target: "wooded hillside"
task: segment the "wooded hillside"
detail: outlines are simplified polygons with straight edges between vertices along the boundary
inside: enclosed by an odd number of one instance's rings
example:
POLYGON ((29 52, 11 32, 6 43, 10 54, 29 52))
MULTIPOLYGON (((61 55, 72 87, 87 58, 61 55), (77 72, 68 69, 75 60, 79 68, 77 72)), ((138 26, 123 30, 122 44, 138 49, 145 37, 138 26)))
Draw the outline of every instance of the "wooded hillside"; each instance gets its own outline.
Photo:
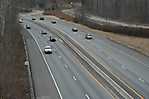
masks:
POLYGON ((82 0, 84 7, 84 9, 90 13, 97 15, 104 18, 112 19, 122 21, 128 22, 145 23, 149 23, 149 18, 148 20, 149 14, 149 10, 148 12, 149 6, 149 0, 82 0))

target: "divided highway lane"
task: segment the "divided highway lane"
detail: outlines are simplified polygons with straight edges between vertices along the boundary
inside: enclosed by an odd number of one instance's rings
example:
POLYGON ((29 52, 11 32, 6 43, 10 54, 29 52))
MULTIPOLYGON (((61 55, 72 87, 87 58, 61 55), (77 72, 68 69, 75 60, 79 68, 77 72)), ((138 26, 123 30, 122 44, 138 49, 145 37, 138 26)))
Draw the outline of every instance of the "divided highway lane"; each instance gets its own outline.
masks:
MULTIPOLYGON (((23 28, 22 32, 26 42, 27 50, 29 58, 29 60, 31 67, 32 77, 33 81, 33 85, 35 96, 36 99, 60 99, 60 97, 58 93, 54 83, 53 80, 52 76, 50 75, 48 70, 47 67, 47 66, 41 55, 40 50, 39 50, 37 45, 33 38, 29 33, 31 33, 31 31, 28 31, 24 29, 23 28)), ((21 25, 25 28, 24 24, 21 25)))
MULTIPOLYGON (((103 86, 102 86, 91 77, 88 72, 86 72, 84 68, 83 69, 79 61, 77 61, 77 60, 69 50, 69 49, 64 46, 62 41, 58 39, 58 41, 54 43, 49 42, 49 36, 53 34, 50 34, 49 32, 48 36, 45 36, 41 35, 40 31, 45 30, 43 31, 47 31, 31 22, 27 21, 25 21, 25 23, 30 25, 31 26, 31 30, 29 30, 35 38, 38 43, 40 48, 43 50, 44 47, 48 45, 51 45, 53 48, 53 54, 49 55, 44 55, 45 58, 53 74, 59 89, 61 95, 63 99, 111 99, 114 97, 106 90, 105 90, 103 86)), ((38 57, 40 57, 39 55, 38 57)))
POLYGON ((88 52, 101 63, 109 70, 114 73, 120 78, 124 80, 133 88, 138 91, 146 97, 144 98, 149 98, 149 76, 148 78, 149 72, 148 73, 149 67, 149 58, 145 56, 139 54, 135 52, 130 49, 124 47, 117 44, 115 44, 106 39, 101 38, 99 39, 95 37, 94 40, 89 41, 85 40, 84 41, 85 34, 89 33, 93 34, 91 32, 82 30, 79 28, 80 29, 79 32, 73 33, 71 29, 76 26, 69 23, 69 24, 64 22, 60 20, 57 20, 57 24, 53 25, 51 23, 49 18, 49 21, 38 21, 42 24, 45 25, 50 28, 51 27, 57 28, 59 30, 63 32, 75 40, 81 46, 85 47, 88 52), (131 54, 133 55, 130 55, 131 54))

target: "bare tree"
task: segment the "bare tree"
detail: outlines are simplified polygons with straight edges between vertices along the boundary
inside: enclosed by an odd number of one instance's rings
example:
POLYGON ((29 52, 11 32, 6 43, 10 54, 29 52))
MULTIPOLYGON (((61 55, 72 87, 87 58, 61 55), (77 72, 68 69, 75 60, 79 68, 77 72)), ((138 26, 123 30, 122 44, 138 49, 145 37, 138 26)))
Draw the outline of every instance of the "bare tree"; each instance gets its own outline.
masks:
POLYGON ((149 1, 147 0, 82 0, 82 3, 85 8, 85 10, 89 13, 95 14, 99 16, 104 18, 108 18, 116 20, 119 20, 127 22, 145 23, 149 23, 148 19, 149 15, 149 10, 148 12, 149 5, 149 1))

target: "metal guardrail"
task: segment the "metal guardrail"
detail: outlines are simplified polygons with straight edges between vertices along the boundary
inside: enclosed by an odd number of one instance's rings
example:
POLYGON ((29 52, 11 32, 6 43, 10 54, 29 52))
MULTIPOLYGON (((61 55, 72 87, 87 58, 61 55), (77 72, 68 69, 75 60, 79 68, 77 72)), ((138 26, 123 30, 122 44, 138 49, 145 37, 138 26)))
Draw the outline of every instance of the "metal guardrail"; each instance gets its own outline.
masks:
MULTIPOLYGON (((58 36, 64 41, 68 44, 69 43, 73 45, 85 56, 94 64, 95 64, 97 68, 94 68, 91 66, 95 71, 96 72, 99 74, 99 72, 95 69, 101 70, 101 72, 102 72, 107 75, 104 75, 109 77, 107 78, 111 80, 108 81, 111 81, 118 85, 119 86, 117 86, 113 89, 118 89, 120 88, 119 96, 123 95, 122 94, 122 93, 126 95, 125 96, 136 99, 143 99, 145 98, 134 89, 132 88, 128 85, 126 85, 126 83, 117 77, 112 73, 109 71, 93 57, 87 52, 86 51, 86 50, 79 45, 72 39, 67 34, 66 36, 65 32, 52 27, 52 29, 48 29, 50 28, 46 26, 42 26, 44 25, 38 22, 35 22, 31 20, 27 19, 28 21, 33 22, 38 25, 52 32, 56 33, 57 37, 58 36)), ((107 83, 111 84, 110 82, 107 83)), ((81 55, 80 57, 82 57, 81 55)), ((77 51, 76 52, 77 54, 77 51)))
MULTIPOLYGON (((96 75, 95 74, 93 75, 97 78, 95 79, 98 79, 97 76, 96 76, 97 74, 99 78, 100 76, 100 80, 101 80, 105 83, 106 83, 108 88, 112 91, 113 91, 113 92, 116 96, 114 97, 118 96, 120 99, 124 99, 123 95, 120 93, 124 90, 122 88, 121 91, 119 86, 117 87, 113 87, 112 84, 114 85, 114 83, 110 83, 109 81, 113 82, 114 81, 110 79, 111 80, 106 80, 108 79, 109 79, 109 78, 107 74, 100 69, 100 71, 98 67, 97 69, 97 64, 94 63, 92 59, 93 59, 86 51, 79 46, 77 45, 79 44, 75 44, 73 40, 68 37, 67 36, 67 35, 60 34, 62 33, 59 31, 57 31, 57 33, 55 32, 53 33, 56 33, 58 37, 59 36, 69 47, 70 48, 81 58, 79 59, 81 59, 91 67, 87 67, 89 68, 88 71, 92 71, 96 73, 96 75)), ((126 98, 130 97, 128 98, 132 97, 127 94, 127 93, 123 92, 124 95, 125 93, 125 98, 128 97, 126 98)), ((94 73, 89 72, 92 74, 94 73)), ((52 31, 51 29, 50 31, 52 31)), ((98 65, 99 67, 99 64, 98 65)))
MULTIPOLYGON (((93 61, 93 65, 94 64, 99 67, 100 67, 100 70, 104 72, 106 75, 103 75, 105 76, 107 75, 108 76, 115 82, 123 89, 125 90, 118 90, 121 91, 125 91, 125 92, 121 92, 125 94, 126 96, 126 94, 129 95, 127 96, 131 98, 131 97, 135 99, 144 99, 144 97, 142 95, 138 94, 138 92, 134 89, 133 89, 129 86, 124 83, 123 81, 118 78, 112 73, 107 70, 104 66, 101 65, 103 64, 101 64, 93 57, 85 50, 72 39, 70 38, 72 37, 68 37, 70 36, 63 34, 65 33, 61 34, 63 32, 59 31, 58 32, 59 37, 61 37, 66 43, 68 42, 73 45, 90 60, 91 60, 92 63, 93 61), (126 92, 128 93, 124 93, 126 92)), ((92 67, 92 65, 90 66, 95 70, 95 72, 97 72, 100 73, 97 71, 96 70, 96 68, 92 67)), ((122 95, 117 94, 120 96, 122 95)), ((74 50, 73 47, 72 49, 74 50)), ((82 57, 81 55, 80 57, 82 57)))
MULTIPOLYGON (((124 82, 118 78, 112 73, 110 72, 103 66, 97 61, 95 61, 97 60, 85 51, 87 50, 85 50, 76 43, 76 42, 66 35, 61 31, 55 28, 51 28, 56 31, 53 31, 46 26, 44 26, 41 24, 37 22, 35 22, 34 23, 50 31, 55 33, 55 32, 59 33, 57 35, 64 41, 67 43, 69 42, 69 43, 73 45, 90 60, 97 66, 101 67, 97 69, 99 69, 103 72, 109 77, 110 77, 110 79, 117 84, 119 85, 115 88, 114 89, 122 88, 120 94, 119 92, 119 96, 121 96, 123 92, 128 97, 136 99, 144 99, 144 97, 137 92, 137 91, 125 84, 125 82, 124 82)), ((94 72, 98 72, 94 69, 96 68, 92 68, 96 71, 94 72)), ((32 21, 33 23, 33 21, 32 20, 28 20, 28 21, 32 21)), ((81 55, 80 57, 82 57, 81 55)), ((108 83, 110 83, 109 81, 108 83)), ((77 54, 77 51, 76 52, 77 54)))
POLYGON ((34 82, 32 73, 31 66, 30 62, 29 61, 30 60, 29 56, 28 49, 26 42, 26 41, 23 34, 25 32, 29 32, 26 30, 22 27, 21 26, 22 30, 25 30, 20 32, 22 32, 22 33, 24 45, 26 57, 26 62, 27 60, 29 63, 30 64, 27 64, 28 66, 27 65, 29 79, 30 89, 30 93, 31 99, 36 99, 35 94, 36 96, 35 89, 34 82))

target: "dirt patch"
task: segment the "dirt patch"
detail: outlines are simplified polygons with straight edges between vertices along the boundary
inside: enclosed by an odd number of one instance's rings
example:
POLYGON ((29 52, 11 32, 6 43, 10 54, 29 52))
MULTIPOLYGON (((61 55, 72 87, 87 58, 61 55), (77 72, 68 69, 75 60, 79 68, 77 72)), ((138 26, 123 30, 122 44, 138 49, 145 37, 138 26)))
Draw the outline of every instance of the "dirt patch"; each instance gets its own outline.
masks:
MULTIPOLYGON (((121 33, 115 32, 108 32, 100 31, 96 29, 90 29, 93 28, 92 26, 87 27, 87 26, 80 25, 83 26, 81 27, 92 31, 94 31, 92 32, 99 34, 97 35, 103 36, 113 41, 129 47, 144 54, 149 56, 149 38, 146 38, 145 36, 145 38, 137 36, 127 35, 122 35, 121 33), (88 28, 90 27, 91 27, 92 28, 88 28)), ((60 19, 64 19, 65 20, 74 22, 78 23, 79 22, 81 24, 85 24, 78 21, 78 20, 68 15, 67 15, 62 12, 58 11, 52 11, 54 12, 49 12, 49 15, 53 15, 60 18, 60 19)), ((128 31, 126 30, 125 29, 125 33, 128 34, 128 31)), ((142 32, 140 29, 140 33, 139 36, 142 32)), ((130 32, 132 31, 129 31, 129 35, 130 34, 131 34, 130 32)), ((98 28, 101 30, 102 30, 102 28, 98 28)))

